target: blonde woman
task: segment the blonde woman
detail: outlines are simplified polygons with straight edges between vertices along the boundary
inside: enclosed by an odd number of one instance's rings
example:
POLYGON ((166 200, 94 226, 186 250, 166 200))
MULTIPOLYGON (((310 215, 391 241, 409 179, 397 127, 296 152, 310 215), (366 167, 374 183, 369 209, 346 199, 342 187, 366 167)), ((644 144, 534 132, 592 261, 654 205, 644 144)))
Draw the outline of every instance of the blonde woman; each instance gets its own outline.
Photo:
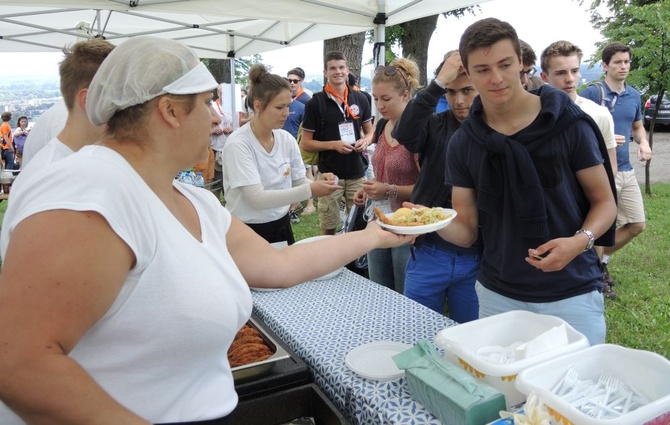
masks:
MULTIPOLYGON (((368 198, 385 212, 392 212, 401 207, 403 202, 409 200, 413 188, 419 173, 418 158, 391 136, 391 131, 418 87, 419 70, 415 62, 406 58, 400 58, 393 61, 390 65, 378 67, 372 81, 372 95, 382 118, 377 124, 373 140, 376 146, 372 159, 375 180, 364 181, 363 186, 355 195, 355 203, 362 206, 368 198)), ((372 251, 368 255, 368 271, 371 280, 402 293, 404 288, 405 269, 410 253, 409 244, 400 247, 372 251)))

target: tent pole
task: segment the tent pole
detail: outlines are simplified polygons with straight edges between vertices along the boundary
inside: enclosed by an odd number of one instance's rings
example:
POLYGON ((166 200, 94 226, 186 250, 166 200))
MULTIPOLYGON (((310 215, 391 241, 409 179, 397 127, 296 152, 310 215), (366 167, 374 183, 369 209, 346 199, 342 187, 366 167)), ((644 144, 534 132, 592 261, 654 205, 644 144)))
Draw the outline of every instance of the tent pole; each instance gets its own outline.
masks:
POLYGON ((231 99, 230 99, 232 122, 233 129, 237 129, 239 126, 239 119, 237 109, 236 89, 235 70, 235 58, 234 39, 234 35, 230 34, 229 36, 229 43, 230 49, 227 56, 230 63, 230 87, 231 99))
MULTIPOLYGON (((387 18, 386 13, 381 12, 376 15, 373 21, 375 25, 374 30, 374 38, 375 42, 373 48, 373 61, 375 69, 380 66, 385 66, 386 62, 385 60, 386 56, 385 51, 385 25, 387 18)), ((373 107, 372 112, 376 120, 379 120, 381 117, 373 101, 373 107)), ((379 9, 383 6, 380 0, 379 9)))
POLYGON ((374 33, 374 37, 375 43, 373 47, 373 56, 375 68, 379 66, 385 65, 385 25, 387 18, 386 13, 378 13, 372 22, 375 24, 374 33))

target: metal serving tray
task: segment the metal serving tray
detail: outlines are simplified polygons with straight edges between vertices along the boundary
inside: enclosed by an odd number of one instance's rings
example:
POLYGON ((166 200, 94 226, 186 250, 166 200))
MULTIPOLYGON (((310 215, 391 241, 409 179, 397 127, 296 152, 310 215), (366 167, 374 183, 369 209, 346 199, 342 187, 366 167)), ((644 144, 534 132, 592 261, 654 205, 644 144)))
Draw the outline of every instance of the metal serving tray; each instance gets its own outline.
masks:
POLYGON ((279 360, 290 358, 290 355, 271 337, 266 333, 260 324, 258 324, 254 318, 250 318, 247 324, 258 331, 264 341, 270 348, 273 352, 272 356, 260 362, 255 362, 232 368, 232 372, 235 384, 239 383, 249 381, 269 374, 279 360))

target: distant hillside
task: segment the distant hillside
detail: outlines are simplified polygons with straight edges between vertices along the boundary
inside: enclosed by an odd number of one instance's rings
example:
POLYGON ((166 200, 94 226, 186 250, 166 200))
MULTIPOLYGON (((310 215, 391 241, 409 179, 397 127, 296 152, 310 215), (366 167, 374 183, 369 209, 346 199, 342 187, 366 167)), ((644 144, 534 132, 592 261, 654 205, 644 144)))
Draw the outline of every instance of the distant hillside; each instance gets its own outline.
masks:
POLYGON ((582 82, 585 84, 592 83, 590 82, 601 80, 604 76, 602 68, 598 64, 590 69, 589 70, 588 65, 582 64, 581 67, 582 82))

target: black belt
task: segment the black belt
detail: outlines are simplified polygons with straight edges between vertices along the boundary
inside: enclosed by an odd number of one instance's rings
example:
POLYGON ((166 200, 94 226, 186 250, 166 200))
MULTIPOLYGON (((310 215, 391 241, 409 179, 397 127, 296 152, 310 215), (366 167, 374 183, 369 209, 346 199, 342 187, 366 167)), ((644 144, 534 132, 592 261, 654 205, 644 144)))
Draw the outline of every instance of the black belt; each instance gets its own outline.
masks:
POLYGON ((228 415, 221 418, 199 421, 184 422, 174 423, 170 423, 154 424, 157 425, 234 425, 234 411, 228 415))

